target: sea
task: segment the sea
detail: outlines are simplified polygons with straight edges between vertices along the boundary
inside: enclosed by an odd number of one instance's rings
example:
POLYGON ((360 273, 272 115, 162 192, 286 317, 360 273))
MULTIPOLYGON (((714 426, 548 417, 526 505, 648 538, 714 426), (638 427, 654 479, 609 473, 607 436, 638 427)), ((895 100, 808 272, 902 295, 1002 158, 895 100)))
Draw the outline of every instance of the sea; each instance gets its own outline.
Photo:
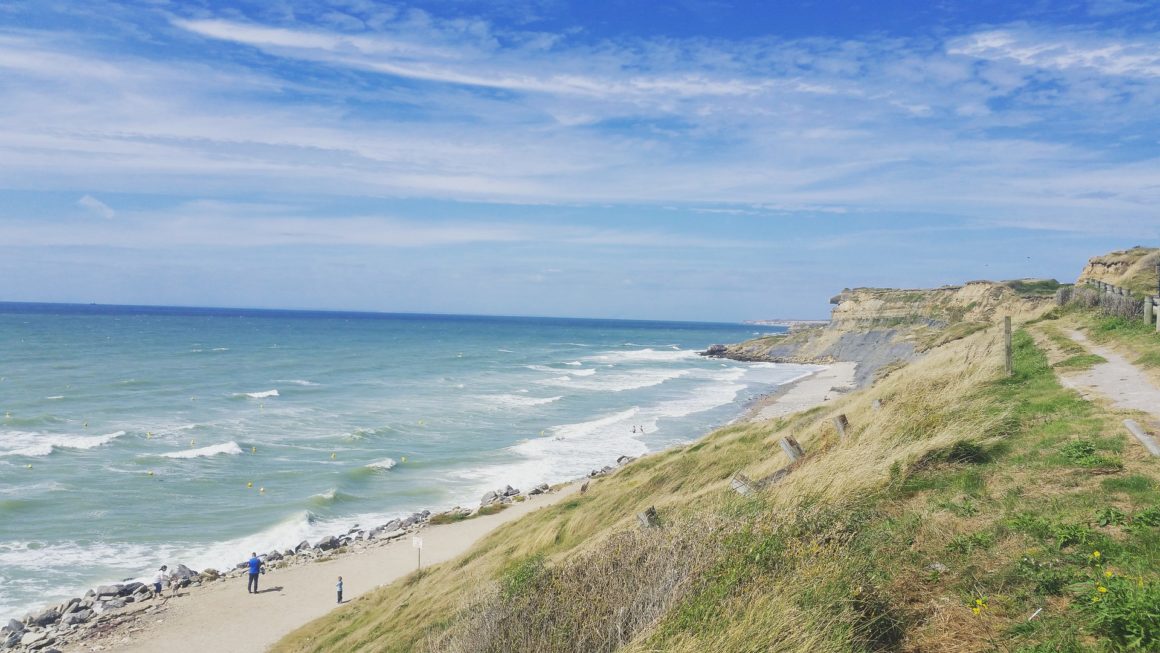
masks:
POLYGON ((728 324, 542 318, 0 303, 0 618, 17 617, 100 584, 147 576, 162 563, 227 569, 256 551, 266 552, 419 511, 478 505, 482 493, 509 485, 526 491, 535 484, 576 479, 625 455, 638 456, 691 441, 739 417, 747 401, 816 370, 809 366, 739 362, 701 357, 697 352, 714 343, 735 342, 779 328, 728 324))

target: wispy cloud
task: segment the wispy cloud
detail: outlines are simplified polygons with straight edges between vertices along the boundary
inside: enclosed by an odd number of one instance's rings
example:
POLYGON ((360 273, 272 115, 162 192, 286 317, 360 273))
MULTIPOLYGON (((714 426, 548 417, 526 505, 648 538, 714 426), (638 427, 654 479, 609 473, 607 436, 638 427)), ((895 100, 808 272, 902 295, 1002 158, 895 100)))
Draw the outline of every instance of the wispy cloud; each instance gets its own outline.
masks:
POLYGON ((117 214, 114 210, 106 204, 96 198, 86 194, 75 203, 79 206, 96 215, 105 219, 112 219, 117 214))

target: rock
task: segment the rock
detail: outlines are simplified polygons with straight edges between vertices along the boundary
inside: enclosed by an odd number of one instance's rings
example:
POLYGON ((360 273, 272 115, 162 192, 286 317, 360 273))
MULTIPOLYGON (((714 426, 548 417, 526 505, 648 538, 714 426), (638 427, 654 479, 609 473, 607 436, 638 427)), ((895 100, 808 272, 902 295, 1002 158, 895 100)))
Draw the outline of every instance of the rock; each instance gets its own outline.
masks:
POLYGON ((197 572, 192 570, 183 564, 179 564, 175 570, 174 570, 171 575, 183 580, 189 580, 198 575, 197 572))
POLYGON ((948 567, 941 563, 937 561, 931 564, 927 567, 932 570, 939 573, 944 573, 948 571, 948 567))
POLYGON ((722 357, 726 355, 728 351, 726 345, 720 344, 714 344, 699 355, 710 357, 722 357))
MULTIPOLYGON (((282 552, 283 557, 285 558, 289 558, 294 556, 296 552, 292 549, 287 549, 282 552)), ((203 570, 203 574, 205 573, 203 570)))
POLYGON ((395 531, 401 529, 401 521, 397 519, 390 521, 386 524, 381 527, 381 530, 386 531, 395 531))
POLYGON ((486 506, 496 502, 503 496, 502 492, 494 491, 490 491, 483 495, 480 502, 481 506, 486 506))
POLYGON ((94 590, 90 589, 84 596, 83 598, 88 599, 95 598, 96 594, 94 590))
POLYGON ((391 539, 405 536, 407 532, 401 529, 395 529, 397 530, 388 531, 379 536, 384 539, 391 539))
POLYGON ((43 627, 55 623, 60 619, 60 615, 54 607, 43 611, 31 619, 31 625, 43 627))
POLYGON ((516 489, 509 485, 508 484, 503 492, 503 495, 508 497, 513 496, 520 494, 520 490, 516 489))
POLYGON ((215 580, 221 576, 221 573, 217 570, 212 568, 208 568, 202 571, 202 576, 209 580, 215 580))
POLYGON ((81 611, 68 614, 61 619, 60 624, 65 626, 78 625, 86 622, 95 614, 90 610, 81 610, 81 611))
POLYGON ((46 631, 28 631, 20 638, 20 645, 31 648, 41 648, 54 642, 56 640, 51 638, 46 631))
POLYGON ((118 596, 122 586, 118 584, 113 585, 103 585, 96 588, 94 597, 99 599, 103 596, 118 596))
POLYGON ((513 498, 510 496, 504 496, 499 500, 503 504, 509 504, 513 503, 513 498))
POLYGON ((124 597, 132 594, 138 589, 144 586, 144 583, 138 582, 132 582, 127 584, 123 585, 117 595, 124 597))
POLYGON ((5 627, 9 632, 14 633, 18 633, 22 632, 26 629, 24 625, 21 621, 14 619, 10 619, 5 627))
POLYGON ((115 598, 103 602, 104 609, 116 609, 123 608, 126 604, 126 600, 121 598, 115 598))
POLYGON ((306 540, 302 540, 294 549, 294 553, 299 553, 303 551, 311 548, 309 542, 306 540))
POLYGON ((623 456, 618 457, 616 461, 618 465, 622 465, 626 464, 635 460, 635 457, 625 455, 621 455, 623 456))
POLYGON ((614 467, 606 465, 601 470, 601 474, 606 474, 610 473, 614 471, 614 467))
POLYGON ((333 536, 329 536, 320 541, 315 548, 316 548, 322 551, 326 551, 335 549, 339 547, 339 539, 333 536))
POLYGON ((266 559, 268 561, 278 561, 283 558, 282 554, 277 551, 274 551, 267 554, 266 559))
POLYGON ((14 648, 20 644, 23 635, 22 632, 12 632, 7 635, 5 639, 1 640, 4 648, 14 648))
POLYGON ((419 513, 422 518, 424 519, 428 519, 431 515, 432 514, 430 510, 424 510, 419 513))

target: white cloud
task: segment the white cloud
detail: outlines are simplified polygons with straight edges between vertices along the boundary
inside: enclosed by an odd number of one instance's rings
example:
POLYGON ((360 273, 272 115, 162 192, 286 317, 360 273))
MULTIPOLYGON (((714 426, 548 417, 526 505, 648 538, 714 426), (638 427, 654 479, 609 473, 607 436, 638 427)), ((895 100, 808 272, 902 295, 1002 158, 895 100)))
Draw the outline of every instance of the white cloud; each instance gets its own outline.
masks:
POLYGON ((107 220, 112 219, 117 213, 105 203, 90 195, 86 194, 75 203, 79 206, 94 214, 107 220))

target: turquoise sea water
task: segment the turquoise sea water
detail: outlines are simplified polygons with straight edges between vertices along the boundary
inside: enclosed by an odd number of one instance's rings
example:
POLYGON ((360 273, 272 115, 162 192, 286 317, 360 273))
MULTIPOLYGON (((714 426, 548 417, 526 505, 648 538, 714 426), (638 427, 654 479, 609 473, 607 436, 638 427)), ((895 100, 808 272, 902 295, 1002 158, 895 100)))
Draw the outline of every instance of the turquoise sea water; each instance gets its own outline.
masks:
POLYGON ((0 617, 18 616, 30 608, 82 593, 94 584, 144 575, 164 562, 223 568, 245 558, 251 550, 267 551, 420 510, 475 505, 487 489, 572 479, 616 460, 691 440, 739 415, 741 402, 810 371, 804 366, 742 363, 698 357, 695 352, 715 343, 740 341, 756 333, 753 326, 651 322, 11 304, 0 304, 0 617))

